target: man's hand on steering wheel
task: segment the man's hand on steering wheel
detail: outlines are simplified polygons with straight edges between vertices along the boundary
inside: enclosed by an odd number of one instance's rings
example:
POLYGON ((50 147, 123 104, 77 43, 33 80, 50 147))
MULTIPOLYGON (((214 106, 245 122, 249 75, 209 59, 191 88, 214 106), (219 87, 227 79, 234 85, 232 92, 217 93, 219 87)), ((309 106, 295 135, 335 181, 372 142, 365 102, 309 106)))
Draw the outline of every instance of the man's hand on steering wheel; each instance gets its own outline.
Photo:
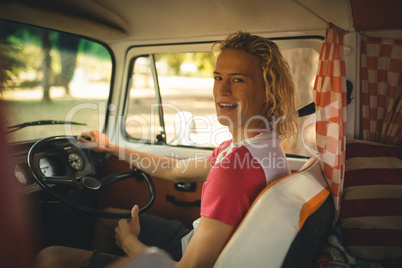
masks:
POLYGON ((86 145, 86 147, 96 152, 105 152, 109 151, 106 149, 110 148, 115 147, 115 146, 104 133, 97 131, 88 131, 90 132, 85 132, 81 133, 81 136, 78 136, 77 139, 79 142, 86 145))

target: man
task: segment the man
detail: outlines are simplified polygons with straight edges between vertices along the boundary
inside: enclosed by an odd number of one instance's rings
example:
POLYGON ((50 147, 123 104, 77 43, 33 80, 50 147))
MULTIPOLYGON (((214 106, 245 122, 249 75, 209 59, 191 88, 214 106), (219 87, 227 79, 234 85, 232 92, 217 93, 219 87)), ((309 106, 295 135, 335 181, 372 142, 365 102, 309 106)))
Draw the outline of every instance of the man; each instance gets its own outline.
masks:
MULTIPOLYGON (((176 267, 212 267, 219 254, 248 210, 256 196, 268 183, 290 174, 285 155, 280 145, 281 138, 294 135, 298 132, 297 115, 294 103, 295 88, 288 67, 276 44, 263 38, 242 32, 229 35, 226 40, 219 42, 220 52, 216 62, 213 93, 219 122, 228 127, 233 139, 223 143, 208 158, 180 160, 132 150, 125 148, 126 159, 130 159, 130 153, 152 159, 151 163, 170 163, 169 168, 158 166, 141 166, 139 160, 134 166, 155 177, 175 182, 205 181, 201 198, 201 218, 196 221, 194 230, 178 237, 171 238, 174 242, 164 249, 173 256, 172 264, 176 267), (277 163, 274 165, 267 165, 263 163, 277 163)), ((37 267, 77 267, 99 265, 99 261, 104 255, 85 250, 59 247, 52 247, 42 250, 37 259, 37 267)), ((116 229, 116 243, 130 259, 140 256, 153 244, 141 240, 140 220, 138 216, 138 206, 133 206, 131 220, 121 219, 116 229)), ((121 149, 110 142, 104 134, 94 131, 83 133, 79 141, 93 145, 92 150, 118 155, 121 149)), ((112 255, 107 261, 103 261, 102 266, 116 259, 112 255)))

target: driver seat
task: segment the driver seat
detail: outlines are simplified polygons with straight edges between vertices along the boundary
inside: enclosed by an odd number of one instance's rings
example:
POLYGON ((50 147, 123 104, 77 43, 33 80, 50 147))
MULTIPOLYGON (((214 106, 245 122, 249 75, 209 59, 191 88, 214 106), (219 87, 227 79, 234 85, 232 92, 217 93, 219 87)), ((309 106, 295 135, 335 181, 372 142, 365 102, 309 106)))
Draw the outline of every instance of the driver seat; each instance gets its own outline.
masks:
POLYGON ((259 194, 246 215, 222 251, 213 267, 312 267, 320 247, 332 225, 334 213, 334 208, 330 189, 322 172, 318 158, 314 156, 307 161, 300 171, 283 178, 269 185, 259 194))

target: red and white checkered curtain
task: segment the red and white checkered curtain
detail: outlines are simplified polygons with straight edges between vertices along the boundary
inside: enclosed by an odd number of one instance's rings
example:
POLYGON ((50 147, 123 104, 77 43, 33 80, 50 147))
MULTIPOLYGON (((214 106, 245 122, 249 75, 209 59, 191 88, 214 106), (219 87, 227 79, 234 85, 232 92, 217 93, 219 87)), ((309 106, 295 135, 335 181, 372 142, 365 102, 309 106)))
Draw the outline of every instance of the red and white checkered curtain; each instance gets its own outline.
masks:
POLYGON ((402 103, 401 99, 402 83, 402 40, 398 40, 373 38, 362 36, 361 41, 361 86, 362 108, 361 114, 362 120, 362 138, 365 140, 374 141, 387 144, 402 145, 402 103))
POLYGON ((346 76, 343 44, 345 31, 329 23, 327 28, 324 42, 322 46, 317 73, 314 86, 316 113, 317 120, 316 125, 316 142, 322 169, 329 185, 333 196, 336 210, 335 221, 338 219, 340 209, 341 199, 345 169, 346 126, 346 76))

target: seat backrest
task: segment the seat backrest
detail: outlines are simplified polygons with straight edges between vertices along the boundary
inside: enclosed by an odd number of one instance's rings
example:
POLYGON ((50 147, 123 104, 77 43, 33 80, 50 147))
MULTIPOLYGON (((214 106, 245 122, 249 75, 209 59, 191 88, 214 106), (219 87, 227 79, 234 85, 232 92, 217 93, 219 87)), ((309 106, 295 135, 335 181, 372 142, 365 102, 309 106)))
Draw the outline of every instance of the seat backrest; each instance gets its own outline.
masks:
POLYGON ((317 266, 318 257, 329 235, 333 225, 335 210, 334 201, 332 195, 329 195, 326 201, 311 215, 307 219, 292 243, 287 253, 285 261, 282 268, 309 268, 317 266))
POLYGON ((330 189, 321 170, 320 164, 317 157, 312 157, 304 167, 298 172, 276 181, 265 188, 256 199, 248 212, 228 242, 215 263, 214 267, 281 267, 284 263, 285 258, 290 246, 301 228, 308 217, 316 211, 327 199, 330 194, 330 189))

